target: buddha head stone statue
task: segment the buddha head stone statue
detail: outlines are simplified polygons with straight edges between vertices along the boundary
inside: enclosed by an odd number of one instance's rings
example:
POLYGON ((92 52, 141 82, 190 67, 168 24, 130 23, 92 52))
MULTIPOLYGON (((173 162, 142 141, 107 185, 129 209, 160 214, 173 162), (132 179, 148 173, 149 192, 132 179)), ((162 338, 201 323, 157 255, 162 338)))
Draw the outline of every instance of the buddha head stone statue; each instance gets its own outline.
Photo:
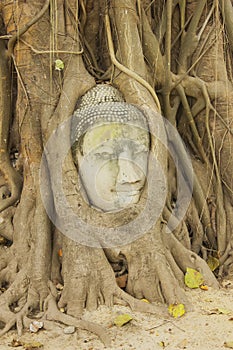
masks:
POLYGON ((126 103, 119 91, 110 85, 104 84, 100 84, 91 89, 84 95, 79 100, 73 116, 71 129, 72 147, 73 158, 78 170, 81 182, 87 198, 89 202, 94 208, 107 212, 111 212, 118 211, 138 202, 146 180, 150 140, 147 121, 145 116, 136 106, 126 103))

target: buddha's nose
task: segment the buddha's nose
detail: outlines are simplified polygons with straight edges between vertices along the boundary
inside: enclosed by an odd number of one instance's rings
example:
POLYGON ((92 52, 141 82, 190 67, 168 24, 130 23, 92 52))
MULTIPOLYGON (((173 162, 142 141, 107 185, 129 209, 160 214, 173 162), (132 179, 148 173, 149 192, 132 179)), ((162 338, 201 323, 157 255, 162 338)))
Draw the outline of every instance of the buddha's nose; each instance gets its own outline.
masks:
POLYGON ((130 156, 130 154, 126 154, 126 152, 122 152, 118 159, 118 169, 117 183, 120 184, 126 184, 126 183, 130 184, 137 183, 141 181, 143 176, 142 172, 137 164, 135 164, 130 156))

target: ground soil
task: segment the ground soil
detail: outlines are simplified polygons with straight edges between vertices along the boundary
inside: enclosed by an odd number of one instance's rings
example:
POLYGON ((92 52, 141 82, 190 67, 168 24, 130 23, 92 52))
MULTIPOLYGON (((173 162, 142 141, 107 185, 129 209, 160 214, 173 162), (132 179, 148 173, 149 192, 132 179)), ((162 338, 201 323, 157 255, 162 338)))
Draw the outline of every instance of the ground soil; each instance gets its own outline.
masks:
MULTIPOLYGON (((123 306, 117 305, 111 308, 103 306, 94 312, 86 312, 84 318, 102 325, 107 329, 112 339, 112 349, 123 350, 154 350, 158 349, 177 350, 181 349, 194 350, 218 350, 226 348, 223 342, 233 341, 233 281, 223 281, 223 286, 217 291, 210 288, 208 291, 199 290, 189 290, 186 292, 189 299, 192 303, 192 310, 185 315, 178 319, 171 318, 165 314, 163 318, 152 315, 131 312, 129 308, 123 306), (113 325, 115 317, 125 313, 129 314, 134 318, 131 322, 121 327, 117 327, 113 325)), ((78 330, 73 334, 65 335, 63 329, 64 325, 57 325, 51 330, 41 330, 37 333, 33 334, 25 330, 20 340, 26 343, 40 342, 45 346, 41 349, 48 350, 103 350, 104 346, 98 338, 94 335, 85 331, 78 330)), ((16 330, 12 330, 0 339, 0 350, 10 350, 12 340, 17 338, 16 330)), ((23 347, 19 347, 16 349, 23 349, 23 347)))

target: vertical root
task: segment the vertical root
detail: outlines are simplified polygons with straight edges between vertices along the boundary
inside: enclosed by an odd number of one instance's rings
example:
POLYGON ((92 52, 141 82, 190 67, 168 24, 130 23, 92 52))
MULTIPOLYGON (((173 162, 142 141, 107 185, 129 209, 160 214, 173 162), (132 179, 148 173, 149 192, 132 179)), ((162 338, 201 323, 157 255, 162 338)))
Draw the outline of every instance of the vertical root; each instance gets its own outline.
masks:
MULTIPOLYGON (((51 321, 55 321, 59 322, 89 331, 96 334, 101 340, 104 344, 105 346, 110 347, 111 343, 111 340, 108 334, 104 328, 94 323, 76 318, 69 315, 63 313, 58 310, 54 295, 50 294, 46 300, 46 304, 47 310, 44 316, 44 318, 51 321)), ((52 287, 53 292, 51 293, 54 293, 54 288, 52 287)), ((50 286, 51 288, 51 283, 50 286)))

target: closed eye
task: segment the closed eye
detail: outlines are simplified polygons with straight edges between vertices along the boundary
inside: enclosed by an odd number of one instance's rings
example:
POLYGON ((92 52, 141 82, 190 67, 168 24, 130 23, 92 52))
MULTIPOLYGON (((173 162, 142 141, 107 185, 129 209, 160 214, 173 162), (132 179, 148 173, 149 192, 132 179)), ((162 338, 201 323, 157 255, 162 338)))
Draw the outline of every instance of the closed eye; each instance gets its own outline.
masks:
POLYGON ((139 149, 138 149, 134 151, 134 155, 142 155, 146 153, 148 153, 149 150, 146 148, 141 148, 139 149))
POLYGON ((110 159, 114 157, 114 154, 113 153, 105 152, 97 152, 99 153, 95 153, 95 157, 98 159, 104 159, 102 160, 106 159, 110 159))

